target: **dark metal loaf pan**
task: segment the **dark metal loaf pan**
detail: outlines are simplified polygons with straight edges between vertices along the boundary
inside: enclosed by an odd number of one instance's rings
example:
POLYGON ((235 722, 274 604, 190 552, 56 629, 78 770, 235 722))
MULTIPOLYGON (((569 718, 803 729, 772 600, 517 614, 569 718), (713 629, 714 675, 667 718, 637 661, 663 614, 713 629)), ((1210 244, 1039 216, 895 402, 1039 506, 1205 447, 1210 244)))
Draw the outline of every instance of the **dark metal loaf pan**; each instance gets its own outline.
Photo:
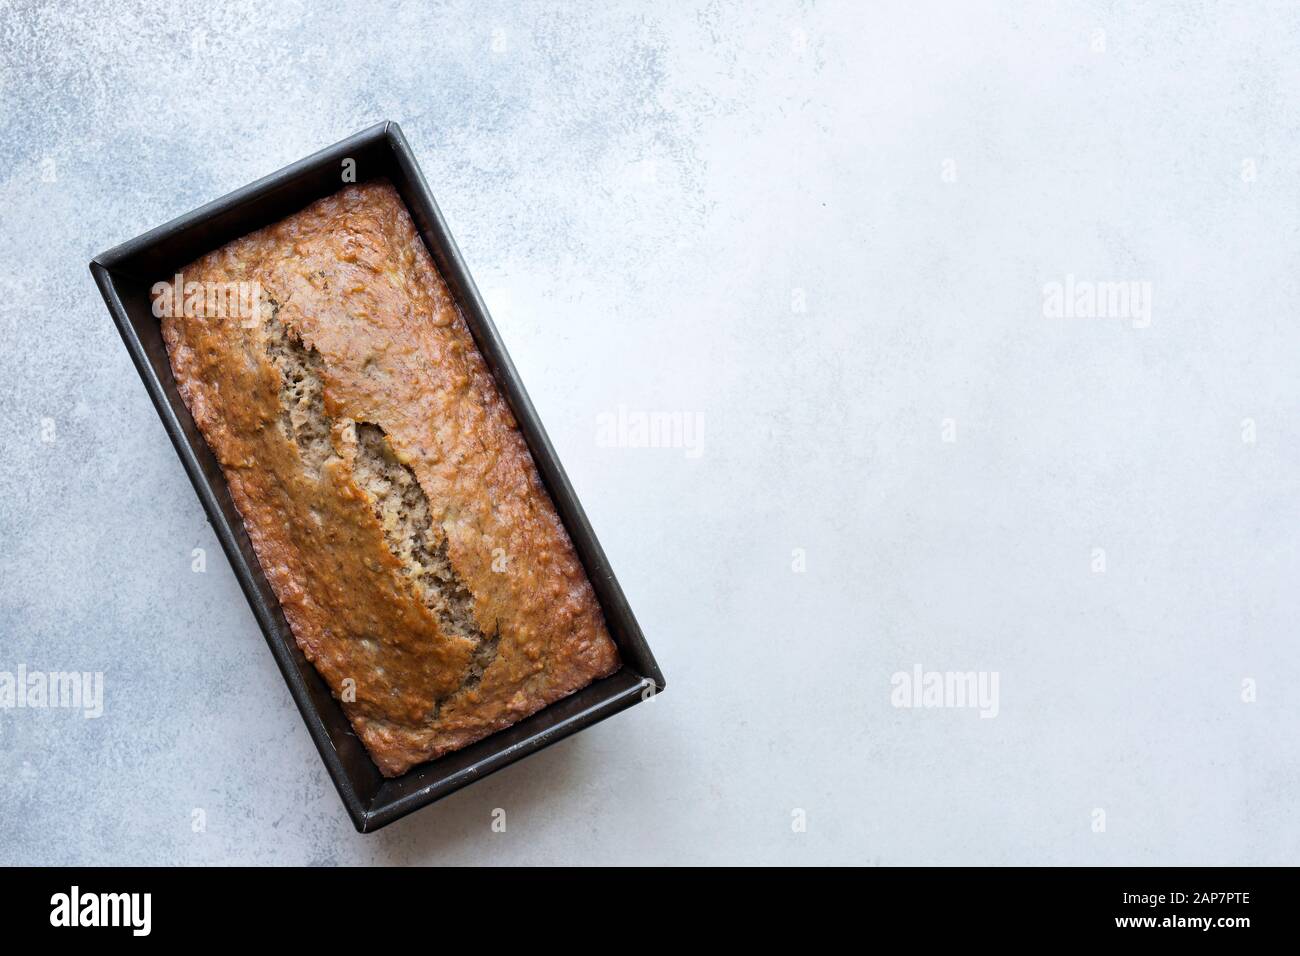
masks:
POLYGON ((634 704, 665 686, 663 677, 507 353, 433 197, 396 122, 382 122, 96 257, 89 266, 124 342, 187 471, 333 781, 358 831, 371 832, 500 768, 634 704), (219 465, 178 395, 149 293, 151 285, 214 248, 278 220, 343 187, 344 160, 354 160, 356 181, 387 177, 397 189, 454 297, 502 393, 506 396, 544 482, 590 578, 623 661, 622 670, 469 747, 418 766, 397 779, 382 778, 323 680, 298 649, 276 598, 263 575, 219 465))

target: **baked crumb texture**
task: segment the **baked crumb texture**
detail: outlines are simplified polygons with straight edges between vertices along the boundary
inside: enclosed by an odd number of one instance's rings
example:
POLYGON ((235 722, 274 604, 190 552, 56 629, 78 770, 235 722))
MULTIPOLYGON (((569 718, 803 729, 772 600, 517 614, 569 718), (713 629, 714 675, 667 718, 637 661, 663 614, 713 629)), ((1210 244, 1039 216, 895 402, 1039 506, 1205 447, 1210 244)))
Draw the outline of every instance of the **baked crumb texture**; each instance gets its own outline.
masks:
POLYGON ((277 595, 300 648, 329 684, 378 767, 389 777, 500 730, 620 667, 597 600, 510 413, 395 189, 384 181, 351 186, 278 223, 234 241, 181 270, 186 283, 258 283, 261 307, 238 316, 184 315, 163 318, 163 331, 179 392, 221 464, 266 577, 277 595))

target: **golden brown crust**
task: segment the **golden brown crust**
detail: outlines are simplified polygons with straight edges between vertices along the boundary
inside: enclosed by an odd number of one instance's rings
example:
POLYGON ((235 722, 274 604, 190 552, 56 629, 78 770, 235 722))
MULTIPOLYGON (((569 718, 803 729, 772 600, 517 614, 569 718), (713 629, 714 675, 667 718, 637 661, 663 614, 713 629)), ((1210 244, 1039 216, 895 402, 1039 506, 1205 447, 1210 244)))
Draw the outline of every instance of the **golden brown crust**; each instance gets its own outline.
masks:
POLYGON ((504 728, 620 666, 595 596, 504 400, 394 188, 382 181, 353 186, 205 256, 182 271, 185 282, 257 282, 276 323, 318 355, 332 450, 316 472, 285 423, 282 370, 272 358, 269 327, 262 321, 183 314, 163 318, 163 331, 179 391, 220 462, 258 558, 304 653, 324 676, 381 771, 389 777, 504 728), (472 596, 472 615, 482 636, 496 636, 495 655, 477 678, 476 641, 447 627, 422 599, 387 540, 373 497, 358 476, 356 422, 381 427, 395 456, 413 472, 427 500, 433 529, 460 581, 472 596))

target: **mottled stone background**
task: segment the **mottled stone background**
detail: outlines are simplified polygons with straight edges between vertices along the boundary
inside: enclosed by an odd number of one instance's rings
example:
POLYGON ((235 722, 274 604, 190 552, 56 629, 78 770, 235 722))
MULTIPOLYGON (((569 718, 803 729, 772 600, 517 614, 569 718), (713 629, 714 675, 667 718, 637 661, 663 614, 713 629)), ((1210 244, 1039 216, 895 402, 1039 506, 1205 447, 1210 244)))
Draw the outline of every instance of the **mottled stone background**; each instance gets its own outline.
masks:
POLYGON ((64 710, 0 710, 0 863, 762 862, 1200 864, 1299 863, 1300 384, 1299 11, 1292 5, 1186 3, 1130 12, 1113 3, 286 4, 7 2, 0 10, 0 667, 105 672, 105 716, 95 721, 64 710), (354 833, 85 267, 92 255, 384 117, 401 122, 669 679, 668 692, 368 838, 354 833), (998 672, 999 715, 892 707, 891 675, 913 668, 998 672), (1152 283, 1152 322, 1044 317, 1044 285, 1067 278, 1152 283), (602 447, 597 418, 621 407, 702 415, 703 450, 602 447), (490 832, 493 808, 507 810, 507 832, 490 832), (191 571, 193 548, 207 549, 207 573, 191 571))

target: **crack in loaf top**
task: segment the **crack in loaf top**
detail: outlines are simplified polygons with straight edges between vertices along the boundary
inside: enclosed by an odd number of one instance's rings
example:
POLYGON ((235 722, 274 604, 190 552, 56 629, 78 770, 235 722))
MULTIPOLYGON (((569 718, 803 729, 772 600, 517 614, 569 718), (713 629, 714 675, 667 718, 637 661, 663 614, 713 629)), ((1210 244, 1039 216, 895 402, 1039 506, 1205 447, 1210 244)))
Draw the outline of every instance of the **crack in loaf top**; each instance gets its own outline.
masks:
POLYGON ((347 188, 203 257, 182 271, 186 282, 258 282, 263 306, 252 319, 179 314, 163 320, 163 331, 180 393, 219 460, 267 579, 278 596, 299 646, 327 680, 380 769, 389 776, 499 730, 620 666, 595 596, 507 406, 396 191, 384 180, 347 188))

